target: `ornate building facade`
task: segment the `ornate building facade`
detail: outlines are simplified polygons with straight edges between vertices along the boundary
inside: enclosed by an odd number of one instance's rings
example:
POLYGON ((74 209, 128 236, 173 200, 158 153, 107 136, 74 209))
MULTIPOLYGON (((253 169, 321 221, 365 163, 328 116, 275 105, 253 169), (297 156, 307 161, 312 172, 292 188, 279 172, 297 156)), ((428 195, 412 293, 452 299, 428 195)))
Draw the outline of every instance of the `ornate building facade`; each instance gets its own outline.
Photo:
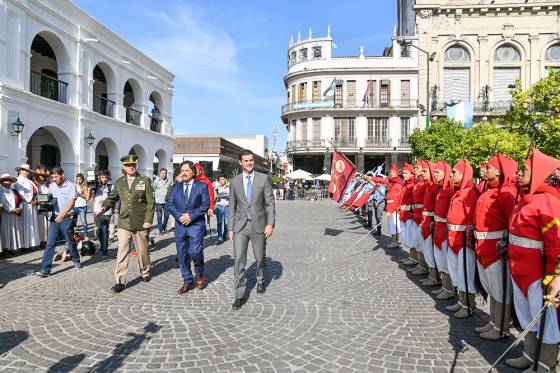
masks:
POLYGON ((403 54, 396 38, 381 56, 366 56, 361 46, 359 55, 339 57, 333 55, 333 40, 329 31, 327 36, 314 38, 310 32, 306 39, 291 40, 287 52, 288 72, 284 79, 287 102, 282 108, 281 117, 288 132, 287 155, 290 169, 302 169, 315 174, 320 174, 330 169, 332 151, 335 147, 341 150, 362 170, 369 170, 381 164, 388 165, 392 162, 402 163, 409 158, 410 150, 407 137, 418 124, 418 108, 417 51, 412 49, 403 54))
MULTIPOLYGON (((435 52, 435 57, 429 68, 430 76, 429 100, 433 117, 444 116, 448 106, 461 101, 473 102, 475 118, 483 119, 503 115, 510 105, 511 99, 509 89, 519 79, 522 88, 526 89, 547 74, 548 69, 560 66, 560 1, 542 0, 416 0, 414 7, 416 15, 417 35, 405 37, 418 42, 419 47, 431 54, 435 52)), ((419 102, 426 102, 428 69, 425 55, 421 55, 419 61, 419 102)))

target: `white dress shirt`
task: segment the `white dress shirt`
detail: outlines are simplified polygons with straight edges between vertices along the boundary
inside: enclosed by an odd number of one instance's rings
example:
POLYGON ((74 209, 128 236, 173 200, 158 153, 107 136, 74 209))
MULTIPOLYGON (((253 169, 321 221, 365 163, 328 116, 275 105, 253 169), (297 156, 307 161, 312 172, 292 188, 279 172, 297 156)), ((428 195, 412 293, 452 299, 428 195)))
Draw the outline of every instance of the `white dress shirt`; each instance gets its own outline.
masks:
MULTIPOLYGON (((254 183, 254 176, 255 174, 253 170, 250 174, 243 172, 243 184, 244 188, 245 196, 247 196, 247 192, 248 176, 252 177, 251 178, 251 183, 253 187, 254 183)), ((254 190, 253 188, 252 190, 254 190)), ((250 202, 249 200, 248 202, 250 202)))
POLYGON ((194 182, 194 179, 191 179, 188 183, 184 183, 183 181, 183 194, 185 193, 187 186, 187 184, 189 188, 187 196, 187 200, 188 200, 192 191, 193 186, 194 182))

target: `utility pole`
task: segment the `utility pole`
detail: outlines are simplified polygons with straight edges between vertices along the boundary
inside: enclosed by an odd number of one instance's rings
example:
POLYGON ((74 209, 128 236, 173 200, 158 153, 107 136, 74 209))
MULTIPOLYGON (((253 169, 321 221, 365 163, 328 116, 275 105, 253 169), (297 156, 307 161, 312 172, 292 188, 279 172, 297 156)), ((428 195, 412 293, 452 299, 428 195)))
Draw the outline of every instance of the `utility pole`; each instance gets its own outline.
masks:
POLYGON ((276 146, 277 138, 279 134, 278 126, 275 126, 273 130, 273 151, 276 152, 276 146))

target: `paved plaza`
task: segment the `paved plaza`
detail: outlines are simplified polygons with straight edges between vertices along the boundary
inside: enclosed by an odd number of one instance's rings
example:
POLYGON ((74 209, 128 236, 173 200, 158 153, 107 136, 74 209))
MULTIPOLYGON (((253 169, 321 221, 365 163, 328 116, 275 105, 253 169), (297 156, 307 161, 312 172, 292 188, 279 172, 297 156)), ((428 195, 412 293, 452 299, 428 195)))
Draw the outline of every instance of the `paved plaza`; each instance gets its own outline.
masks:
POLYGON ((127 371, 210 372, 483 372, 513 340, 493 343, 483 341, 473 332, 473 325, 481 325, 486 317, 484 305, 471 320, 456 320, 444 311, 445 302, 435 303, 433 297, 400 267, 396 260, 404 256, 403 251, 385 249, 387 237, 363 239, 355 248, 350 246, 367 231, 350 214, 340 211, 332 201, 279 201, 277 205, 277 229, 268 242, 268 288, 264 295, 256 295, 255 269, 250 249, 248 279, 249 299, 241 311, 233 311, 233 251, 231 242, 218 246, 209 245, 205 251, 207 288, 178 296, 177 290, 181 284, 172 233, 159 238, 152 253, 153 279, 148 283, 140 282, 137 263, 131 259, 128 288, 120 294, 112 294, 114 260, 103 262, 96 258, 85 258, 83 270, 73 270, 71 261, 54 267, 53 276, 44 280, 28 273, 39 268, 40 251, 0 260, 0 371, 97 372, 127 371))

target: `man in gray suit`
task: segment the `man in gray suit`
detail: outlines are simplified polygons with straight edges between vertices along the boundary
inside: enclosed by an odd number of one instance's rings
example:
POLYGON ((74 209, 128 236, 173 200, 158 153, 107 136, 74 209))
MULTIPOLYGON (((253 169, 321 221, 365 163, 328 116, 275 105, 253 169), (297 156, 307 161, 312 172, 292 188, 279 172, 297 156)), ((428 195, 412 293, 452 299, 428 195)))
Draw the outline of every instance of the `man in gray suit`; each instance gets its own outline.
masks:
POLYGON ((246 284, 245 272, 249 240, 251 242, 257 265, 257 293, 261 294, 265 292, 264 282, 266 274, 266 239, 272 235, 275 222, 275 202, 273 196, 272 187, 266 175, 254 171, 254 154, 249 150, 243 150, 239 156, 239 163, 244 171, 233 179, 230 185, 229 216, 228 215, 229 239, 233 240, 235 263, 234 267, 235 301, 231 307, 236 311, 244 305, 246 284))

